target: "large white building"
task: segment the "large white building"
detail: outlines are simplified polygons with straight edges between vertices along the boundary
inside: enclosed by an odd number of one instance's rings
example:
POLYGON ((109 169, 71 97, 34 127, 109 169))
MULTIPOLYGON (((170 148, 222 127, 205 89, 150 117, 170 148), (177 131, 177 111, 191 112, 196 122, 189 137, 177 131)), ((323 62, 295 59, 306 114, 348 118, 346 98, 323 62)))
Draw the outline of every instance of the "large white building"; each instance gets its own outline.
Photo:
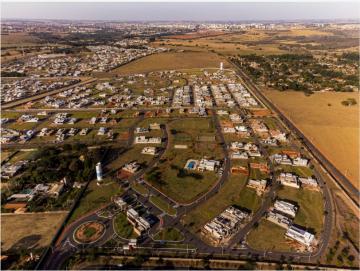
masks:
POLYGON ((309 250, 315 241, 315 236, 312 234, 294 225, 290 227, 286 233, 285 236, 297 241, 302 244, 306 246, 309 250))
POLYGON ((278 180, 282 185, 291 187, 299 189, 300 187, 300 183, 297 176, 290 173, 280 173, 278 180))
POLYGON ((274 203, 274 208, 278 211, 287 215, 292 216, 290 217, 295 217, 296 213, 298 208, 294 205, 288 202, 280 200, 276 200, 275 205, 274 203))

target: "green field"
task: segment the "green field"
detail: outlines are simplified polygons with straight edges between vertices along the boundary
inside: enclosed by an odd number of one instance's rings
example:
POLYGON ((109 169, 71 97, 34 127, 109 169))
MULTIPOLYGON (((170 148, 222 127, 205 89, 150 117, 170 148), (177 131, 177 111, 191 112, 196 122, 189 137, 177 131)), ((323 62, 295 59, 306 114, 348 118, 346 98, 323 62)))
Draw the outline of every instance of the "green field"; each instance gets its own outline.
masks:
POLYGON ((132 188, 137 192, 142 195, 146 195, 150 192, 149 191, 145 186, 141 184, 136 182, 132 182, 131 185, 132 188))
POLYGON ((298 204, 299 208, 294 220, 294 223, 304 227, 313 232, 319 235, 322 229, 324 214, 324 206, 323 197, 321 193, 317 191, 313 191, 304 189, 299 189, 288 187, 281 187, 278 193, 278 198, 282 199, 296 202, 298 204))
POLYGON ((228 207, 228 206, 233 205, 242 208, 246 208, 250 210, 255 211, 260 205, 261 199, 254 193, 245 187, 246 183, 246 176, 240 175, 232 175, 227 182, 223 185, 218 193, 185 215, 182 220, 183 224, 189 227, 191 231, 196 232, 200 230, 203 226, 206 223, 218 215, 228 207))
POLYGON ((150 198, 150 202, 152 203, 162 210, 166 213, 172 216, 176 215, 176 209, 174 208, 169 204, 161 198, 156 196, 151 196, 150 198))
POLYGON ((133 227, 127 220, 127 218, 125 214, 124 213, 120 213, 115 216, 114 221, 113 223, 116 234, 123 238, 128 239, 136 238, 137 236, 138 235, 134 232, 133 227))
POLYGON ((155 240, 174 241, 182 241, 184 238, 183 234, 178 230, 175 228, 165 228, 163 229, 162 229, 154 235, 153 239, 155 240))
POLYGON ((155 168, 145 176, 146 180, 170 197, 175 200, 182 203, 186 202, 190 202, 199 197, 207 191, 217 181, 219 177, 216 173, 208 171, 202 172, 195 170, 185 170, 184 167, 188 159, 198 159, 205 158, 219 160, 223 158, 223 154, 220 146, 216 141, 210 142, 202 142, 198 141, 199 136, 210 135, 214 136, 215 132, 212 120, 207 118, 189 118, 185 119, 177 120, 168 123, 170 132, 169 139, 169 148, 164 155, 155 168), (183 144, 189 147, 186 149, 175 149, 173 144, 183 144))
POLYGON ((103 205, 107 204, 111 201, 111 197, 117 195, 124 193, 122 189, 118 183, 110 180, 104 180, 101 186, 98 186, 96 180, 92 180, 80 201, 78 206, 73 213, 69 221, 70 222, 74 221, 87 213, 97 209, 103 205))
POLYGON ((285 235, 286 229, 283 228, 269 221, 262 219, 257 227, 252 229, 247 236, 246 240, 249 246, 254 249, 261 250, 291 251, 293 250, 287 241, 285 235))

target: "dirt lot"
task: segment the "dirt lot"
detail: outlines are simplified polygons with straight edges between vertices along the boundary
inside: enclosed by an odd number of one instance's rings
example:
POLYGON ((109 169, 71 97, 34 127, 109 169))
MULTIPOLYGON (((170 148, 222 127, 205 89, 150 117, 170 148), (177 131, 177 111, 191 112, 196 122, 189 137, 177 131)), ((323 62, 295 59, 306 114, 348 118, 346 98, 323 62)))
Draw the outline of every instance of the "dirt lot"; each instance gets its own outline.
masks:
POLYGON ((47 246, 52 239, 57 229, 60 225, 66 214, 66 212, 57 212, 55 213, 42 213, 1 215, 1 233, 2 237, 1 248, 4 251, 12 248, 14 249, 35 247, 39 248, 47 246))
POLYGON ((145 73, 153 71, 164 70, 180 69, 197 68, 210 68, 219 67, 219 62, 224 62, 224 67, 228 67, 226 60, 221 58, 214 53, 206 52, 198 52, 186 51, 184 52, 171 52, 156 54, 146 57, 140 59, 132 62, 114 70, 112 73, 124 75, 125 74, 140 73, 145 73))
POLYGON ((359 188, 359 113, 359 98, 358 93, 316 93, 308 97, 302 93, 288 91, 284 92, 269 90, 263 92, 295 123, 332 163, 350 179, 357 188, 359 188), (349 98, 353 98, 357 100, 357 105, 348 107, 342 105, 340 102, 349 98))
POLYGON ((3 34, 1 36, 1 47, 6 47, 19 46, 19 42, 20 44, 21 42, 22 46, 29 46, 36 45, 41 41, 38 38, 27 33, 12 33, 7 35, 3 34))

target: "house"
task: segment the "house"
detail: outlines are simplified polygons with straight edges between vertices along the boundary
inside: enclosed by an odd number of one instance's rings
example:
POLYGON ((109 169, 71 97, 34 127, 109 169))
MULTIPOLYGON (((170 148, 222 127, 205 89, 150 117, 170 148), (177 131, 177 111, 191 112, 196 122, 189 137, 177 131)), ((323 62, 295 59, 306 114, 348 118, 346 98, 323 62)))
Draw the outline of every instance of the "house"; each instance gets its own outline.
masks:
POLYGON ((14 163, 5 163, 1 168, 1 178, 9 178, 14 176, 18 173, 27 165, 29 161, 18 161, 14 163))
POLYGON ((310 186, 315 188, 318 187, 318 183, 316 179, 310 177, 306 178, 301 178, 301 177, 297 179, 301 182, 302 185, 310 186))
POLYGON ((157 150, 156 147, 147 147, 143 148, 143 149, 141 153, 143 154, 146 154, 155 156, 157 154, 157 150))
POLYGON ((97 134, 98 135, 102 136, 105 135, 106 131, 107 133, 107 128, 103 127, 100 127, 97 134))
POLYGON ((92 125, 96 123, 97 122, 97 118, 96 117, 92 117, 89 122, 89 124, 93 124, 92 125))
POLYGON ((274 204, 274 206, 275 210, 291 217, 295 217, 296 213, 298 209, 295 205, 290 203, 286 201, 280 200, 276 200, 274 204))
POLYGON ((277 154, 275 154, 270 157, 275 163, 285 165, 292 165, 292 162, 287 155, 277 154))
POLYGON ((282 185, 292 187, 299 189, 300 188, 300 184, 297 176, 290 173, 280 173, 280 174, 277 179, 282 185))
POLYGON ((152 137, 148 138, 144 136, 139 136, 135 137, 135 144, 161 144, 161 140, 162 141, 160 137, 152 137))
POLYGON ((248 218, 249 214, 236 208, 231 205, 220 214, 209 222, 205 224, 203 228, 203 232, 206 236, 211 238, 213 240, 218 243, 225 239, 229 239, 238 229, 240 225, 244 220, 248 218))
POLYGON ((269 130, 269 135, 270 133, 271 137, 281 142, 286 142, 287 140, 286 134, 281 132, 278 130, 269 130))
POLYGON ((149 131, 149 129, 141 127, 136 127, 135 129, 135 133, 148 133, 149 131))
POLYGON ((199 171, 203 171, 207 170, 210 171, 214 171, 220 166, 220 162, 215 160, 213 160, 201 159, 197 168, 199 171))
POLYGON ((233 152, 231 155, 231 158, 234 159, 248 159, 249 157, 248 153, 243 151, 242 152, 238 151, 237 152, 233 152))
POLYGON ((294 166, 301 166, 305 167, 309 165, 308 164, 309 160, 304 158, 298 157, 296 157, 292 162, 294 166))
POLYGON ((252 188, 256 190, 258 195, 261 195, 265 190, 267 186, 267 180, 263 180, 265 179, 260 180, 250 179, 247 184, 247 187, 252 188))
POLYGON ((89 128, 85 128, 81 129, 81 130, 79 134, 82 136, 88 135, 87 134, 89 130, 89 128))
POLYGON ((298 242, 305 246, 309 249, 311 249, 311 247, 315 242, 315 236, 312 234, 298 227, 299 226, 292 225, 288 230, 285 235, 285 236, 298 242))
POLYGON ((286 229, 288 229, 292 224, 292 220, 286 216, 280 213, 275 210, 272 210, 268 212, 266 216, 266 219, 286 229))
POLYGON ((151 123, 149 126, 150 130, 160 130, 161 129, 161 125, 157 123, 151 123))
POLYGON ((139 170, 140 166, 137 162, 133 162, 125 164, 122 168, 122 170, 133 174, 137 171, 139 170))
POLYGON ((56 198, 63 192, 64 188, 64 183, 60 183, 62 182, 58 183, 53 183, 48 191, 48 194, 53 197, 56 198))

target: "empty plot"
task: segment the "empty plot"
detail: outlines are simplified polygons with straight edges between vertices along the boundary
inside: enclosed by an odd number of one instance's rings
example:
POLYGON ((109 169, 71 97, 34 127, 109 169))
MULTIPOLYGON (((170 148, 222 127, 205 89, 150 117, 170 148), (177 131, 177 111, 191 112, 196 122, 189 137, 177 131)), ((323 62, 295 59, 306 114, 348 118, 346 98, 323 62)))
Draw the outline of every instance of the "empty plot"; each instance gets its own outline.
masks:
POLYGON ((220 62, 226 62, 226 60, 213 53, 207 52, 200 52, 187 51, 183 52, 171 52, 155 54, 150 56, 145 57, 127 64, 119 68, 116 69, 111 73, 116 74, 121 74, 121 75, 137 73, 147 73, 152 71, 165 70, 192 69, 190 68, 205 68, 218 67, 220 62))
POLYGON ((42 248, 49 245, 57 229, 63 220, 67 212, 58 212, 54 213, 35 213, 21 214, 1 215, 1 230, 2 240, 1 249, 4 251, 11 249, 25 249, 33 247, 42 248))

